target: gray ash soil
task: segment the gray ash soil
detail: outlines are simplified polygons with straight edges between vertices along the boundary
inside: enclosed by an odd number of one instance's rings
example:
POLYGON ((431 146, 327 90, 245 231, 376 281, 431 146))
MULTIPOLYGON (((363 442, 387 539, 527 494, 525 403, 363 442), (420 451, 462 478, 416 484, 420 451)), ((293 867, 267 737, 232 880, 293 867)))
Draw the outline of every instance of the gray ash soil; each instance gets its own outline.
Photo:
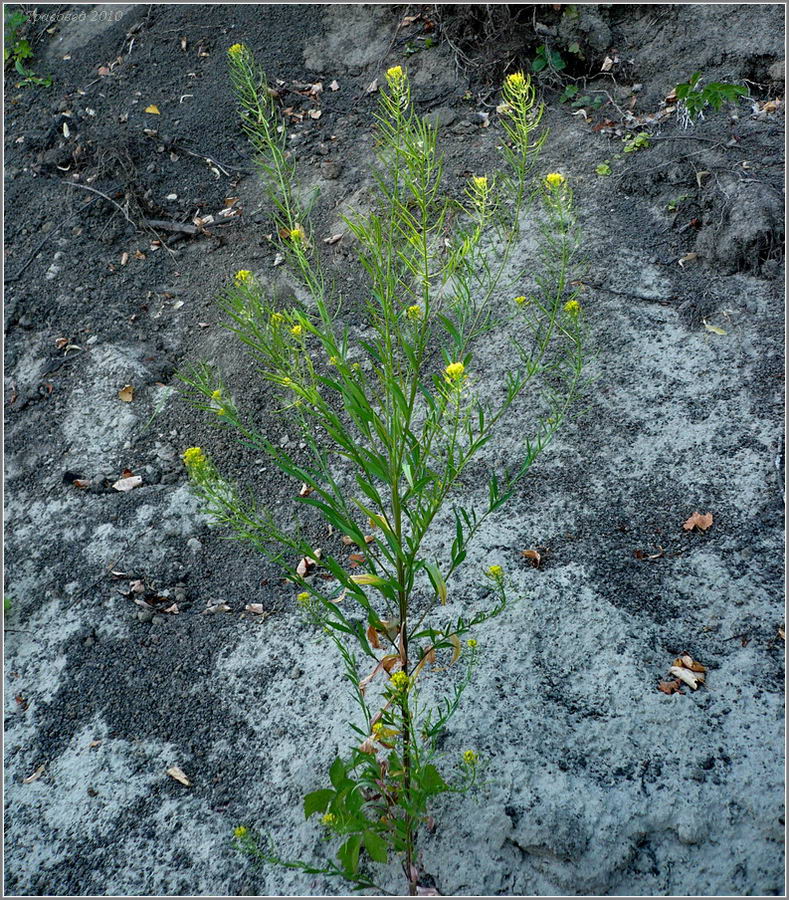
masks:
MULTIPOLYGON (((484 602, 481 568, 498 561, 525 599, 479 636, 483 662, 443 745, 449 758, 473 745, 488 765, 479 794, 436 804, 437 830, 421 842, 424 881, 444 894, 779 895, 783 888, 783 430, 783 110, 757 114, 746 98, 687 129, 675 119, 622 127, 623 113, 656 114, 670 89, 693 73, 748 85, 753 103, 783 97, 783 15, 779 6, 579 6, 577 18, 550 8, 443 7, 398 30, 405 6, 34 6, 40 14, 71 13, 51 34, 42 18, 32 24, 36 70, 53 77, 51 89, 5 86, 5 323, 6 595, 13 603, 5 619, 5 893, 13 895, 282 895, 343 893, 340 883, 251 862, 231 848, 230 833, 238 823, 270 833, 283 857, 320 861, 327 849, 316 825, 300 815, 302 795, 323 785, 327 766, 348 741, 349 702, 337 662, 294 611, 293 592, 261 557, 210 528, 187 486, 180 453, 197 444, 283 518, 295 516, 295 486, 184 403, 174 372, 197 358, 218 364, 235 399, 277 443, 301 451, 212 302, 238 268, 252 269, 284 304, 297 290, 275 259, 265 202, 230 94, 224 51, 237 40, 250 45, 291 112, 291 143, 304 190, 320 189, 314 232, 321 238, 342 231, 341 214, 369 205, 374 97, 365 88, 394 63, 408 66, 418 108, 440 123, 450 193, 497 164, 496 84, 547 40, 570 62, 564 78, 605 99, 587 118, 559 100, 559 80, 542 83, 549 133, 540 170, 566 172, 574 188, 588 261, 583 299, 591 331, 595 385, 503 516, 484 530, 452 589, 453 604, 484 602), (139 229, 103 198, 66 183, 76 178, 112 197, 132 218, 187 223, 238 198, 244 214, 197 236, 139 229), (705 688, 670 697, 657 691, 674 657, 685 650, 711 667, 705 688), (179 615, 142 611, 127 590, 136 579, 161 609, 177 602, 179 615), (710 531, 687 533, 681 524, 696 510, 715 514, 710 531), (622 154, 625 135, 643 129, 652 135, 648 149, 622 154), (144 479, 126 495, 110 488, 127 468, 144 479), (520 550, 549 547, 540 570, 525 565, 520 550), (164 774, 174 764, 189 775, 189 788, 164 774), (317 101, 297 90, 320 80, 325 88, 317 101), (247 603, 263 603, 266 618, 242 612, 247 603), (136 388, 131 404, 117 399, 126 384, 136 388), (221 602, 232 612, 201 614, 221 602), (594 173, 608 159, 611 177, 594 173)), ((349 325, 363 284, 348 235, 320 251, 348 293, 349 325)), ((474 358, 481 391, 494 391, 506 344, 501 334, 474 358)), ((496 466, 516 453, 526 422, 513 418, 483 461, 496 466)), ((458 497, 467 507, 481 499, 480 484, 470 477, 458 497)), ((403 890, 394 864, 379 879, 389 891, 403 890)), ((309 517, 304 524, 317 543, 330 540, 309 517)), ((447 536, 438 529, 430 548, 439 559, 447 536)))

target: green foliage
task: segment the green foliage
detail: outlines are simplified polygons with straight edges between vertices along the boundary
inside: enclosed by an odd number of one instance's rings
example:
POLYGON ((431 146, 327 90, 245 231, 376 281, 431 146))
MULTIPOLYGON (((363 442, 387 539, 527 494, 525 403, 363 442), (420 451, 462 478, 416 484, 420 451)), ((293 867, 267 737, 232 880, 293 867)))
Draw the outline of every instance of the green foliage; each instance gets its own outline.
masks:
POLYGON ((24 13, 7 7, 4 11, 4 67, 12 66, 23 78, 19 85, 32 84, 49 87, 52 83, 52 78, 39 76, 25 66, 25 61, 33 57, 33 50, 28 40, 20 35, 21 30, 28 20, 24 13))
POLYGON ((567 84, 558 99, 560 103, 565 103, 572 100, 571 106, 574 108, 590 108, 597 111, 605 102, 605 98, 601 95, 580 94, 580 89, 574 84, 567 84))
POLYGON ((566 63, 559 52, 551 49, 547 44, 543 44, 538 48, 534 59, 531 64, 531 73, 537 74, 546 70, 554 72, 559 72, 566 68, 566 63))
POLYGON ((507 76, 499 109, 504 135, 502 172, 471 178, 461 197, 446 197, 437 129, 414 111, 408 77, 399 66, 388 69, 376 116, 378 146, 371 213, 346 217, 368 283, 354 332, 341 322, 341 293, 321 265, 306 206, 294 187, 295 169, 265 75, 244 46, 235 45, 229 50, 230 74, 241 111, 242 126, 256 152, 280 250, 304 289, 304 300, 284 306, 273 301, 265 284, 247 270, 238 271, 219 300, 229 328, 247 348, 278 412, 300 436, 305 452, 296 456, 276 445, 246 418, 216 371, 202 362, 180 373, 192 403, 248 446, 267 455, 293 483, 303 509, 320 516, 362 556, 363 565, 351 570, 341 550, 324 549, 318 562, 328 580, 307 575, 298 560, 318 555, 298 525, 286 523, 227 481, 199 447, 183 454, 191 482, 213 520, 275 562, 293 585, 304 614, 337 649, 359 711, 349 746, 329 767, 329 784, 304 797, 305 817, 320 816, 336 858, 319 868, 303 861, 284 861, 244 828, 236 837, 243 849, 270 862, 348 879, 356 889, 373 886, 363 871, 363 860, 382 862, 401 854, 412 894, 416 888, 416 839, 434 795, 468 790, 477 778, 477 756, 468 750, 454 778, 441 775, 438 741, 468 686, 478 659, 477 642, 463 637, 507 608, 506 576, 500 566, 490 567, 480 609, 471 616, 449 587, 481 525, 507 505, 583 387, 584 329, 575 277, 579 248, 571 188, 559 172, 536 180, 533 171, 545 137, 533 87, 521 72, 507 76), (505 471, 488 471, 486 498, 477 506, 450 506, 460 482, 509 416, 522 416, 522 403, 542 397, 542 411, 531 424, 518 418, 522 442, 505 471), (476 351, 483 340, 496 340, 497 356, 505 359, 499 390, 486 400, 477 379, 476 351), (422 704, 421 680, 455 663, 465 670, 438 702, 422 704), (539 258, 513 266, 523 214, 529 211, 531 231, 542 238, 539 258), (445 555, 435 557, 426 542, 443 511, 451 512, 455 537, 445 555), (525 279, 533 278, 535 289, 502 307, 501 298, 525 293, 525 279))
POLYGON ((9 613, 12 607, 13 602, 11 597, 4 596, 4 613, 9 613))
POLYGON ((606 177, 611 175, 612 171, 611 167, 607 161, 597 165, 595 168, 595 171, 598 176, 602 176, 606 177))
POLYGON ((629 153, 644 149, 648 149, 650 145, 650 134, 646 132, 640 132, 635 135, 629 134, 627 135, 623 149, 623 152, 629 153))
POLYGON ((703 118, 703 113, 707 106, 719 111, 724 102, 736 102, 738 97, 748 94, 747 88, 743 86, 719 82, 711 82, 702 88, 700 84, 703 73, 697 71, 693 73, 687 82, 675 86, 676 97, 685 111, 689 120, 693 121, 699 118, 703 118))

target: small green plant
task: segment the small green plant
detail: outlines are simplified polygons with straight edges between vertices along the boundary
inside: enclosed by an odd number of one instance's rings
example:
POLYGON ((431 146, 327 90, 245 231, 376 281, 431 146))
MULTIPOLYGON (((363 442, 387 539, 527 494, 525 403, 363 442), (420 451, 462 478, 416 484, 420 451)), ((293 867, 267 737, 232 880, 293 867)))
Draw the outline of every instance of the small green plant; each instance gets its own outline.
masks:
POLYGON ((646 132, 640 132, 635 135, 629 134, 626 137, 623 152, 630 153, 649 148, 650 144, 650 134, 646 132))
POLYGON ((598 176, 609 176, 612 174, 612 170, 608 160, 604 162, 599 164, 595 167, 595 171, 598 176))
POLYGON ((560 103, 565 103, 572 100, 571 106, 574 108, 590 108, 597 111, 605 102, 604 96, 600 95, 580 94, 579 88, 573 84, 566 85, 562 93, 558 98, 560 103))
POLYGON ((668 212, 677 212, 681 204, 688 199, 689 199, 689 195, 682 195, 670 201, 669 202, 666 208, 668 212))
POLYGON ((547 70, 554 72, 559 72, 566 68, 566 63, 559 52, 551 49, 547 44, 543 44, 538 49, 534 59, 531 64, 531 70, 534 75, 547 70))
POLYGON ((7 614, 11 610, 13 602, 11 597, 4 596, 4 613, 7 614))
POLYGON ((33 50, 28 40, 20 36, 20 30, 28 21, 27 17, 19 10, 4 9, 4 67, 12 66, 24 78, 20 85, 33 84, 49 87, 52 83, 52 78, 39 76, 25 66, 25 61, 33 57, 33 50))
POLYGON ((697 71, 693 73, 687 82, 677 85, 674 90, 682 112, 688 123, 704 118, 704 111, 708 106, 718 111, 725 102, 736 102, 737 98, 748 93, 747 88, 729 83, 711 82, 702 88, 700 84, 703 73, 697 71))
POLYGON ((473 748, 457 752, 455 775, 441 774, 439 740, 470 682, 481 653, 472 630, 503 613, 508 604, 507 575, 498 562, 486 567, 477 600, 452 594, 451 584, 482 524, 502 510, 562 422, 583 385, 584 323, 573 274, 579 250, 571 187, 560 172, 537 178, 533 172, 545 137, 533 86, 523 73, 508 75, 502 91, 503 172, 471 177, 461 198, 446 198, 437 129, 414 111, 408 77, 399 65, 388 69, 376 116, 378 147, 373 211, 347 217, 368 283, 359 313, 361 332, 354 332, 339 319, 340 294, 322 267, 305 207, 294 187, 295 167, 266 78, 247 48, 237 43, 229 49, 230 74, 242 116, 242 127, 256 151, 282 252, 308 299, 282 306, 251 270, 238 270, 220 300, 231 330, 246 345, 282 416, 300 435, 304 453, 287 453, 245 418, 218 373, 202 362, 180 373, 191 402, 248 446, 266 454, 293 483, 298 504, 319 517, 355 552, 355 569, 340 549, 316 551, 303 523, 286 525, 226 480, 201 447, 183 453, 191 483, 213 520, 276 563, 293 586, 297 609, 337 651, 358 710, 347 750, 330 763, 327 785, 316 785, 304 798, 304 816, 318 816, 336 858, 319 864, 281 858, 254 826, 239 825, 233 834, 238 848, 270 863, 347 879, 356 889, 377 888, 368 866, 400 857, 410 896, 419 892, 417 841, 433 796, 466 791, 475 784, 481 763, 473 748), (488 472, 486 499, 478 508, 451 504, 453 492, 520 402, 534 403, 540 383, 544 405, 531 429, 519 418, 518 430, 528 434, 508 470, 488 472), (496 357, 506 357, 500 390, 485 400, 474 353, 483 338, 498 341, 496 357), (543 237, 537 273, 533 260, 512 270, 522 216, 530 210, 530 229, 543 237), (429 703, 422 695, 424 680, 455 664, 461 670, 441 700, 429 703), (444 555, 434 556, 425 543, 444 515, 452 524, 444 555), (499 301, 518 292, 502 313, 499 301))

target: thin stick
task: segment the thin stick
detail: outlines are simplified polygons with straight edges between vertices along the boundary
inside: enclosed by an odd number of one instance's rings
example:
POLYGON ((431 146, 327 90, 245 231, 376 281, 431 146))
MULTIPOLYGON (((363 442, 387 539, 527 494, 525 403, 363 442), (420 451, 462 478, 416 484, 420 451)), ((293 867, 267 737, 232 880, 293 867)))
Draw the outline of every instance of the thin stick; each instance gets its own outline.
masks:
POLYGON ((126 210, 108 195, 93 187, 75 182, 71 182, 64 180, 60 182, 71 187, 75 187, 86 190, 95 194, 113 204, 124 216, 128 222, 136 228, 139 227, 138 223, 131 219, 126 210))

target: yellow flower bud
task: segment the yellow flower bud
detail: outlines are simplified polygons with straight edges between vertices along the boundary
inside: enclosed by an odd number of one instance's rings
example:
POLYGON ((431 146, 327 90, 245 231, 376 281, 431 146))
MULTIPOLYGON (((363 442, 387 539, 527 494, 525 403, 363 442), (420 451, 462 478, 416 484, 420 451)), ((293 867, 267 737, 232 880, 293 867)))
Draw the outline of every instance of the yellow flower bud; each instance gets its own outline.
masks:
POLYGON ((420 305, 412 305, 407 308, 406 314, 408 319, 413 321, 421 319, 423 315, 423 311, 420 305))
POLYGON ((581 308, 580 303, 576 300, 570 300, 564 304, 563 308, 565 312, 572 316, 577 316, 580 312, 581 308))
POLYGON ((229 47, 227 53, 232 57, 237 57, 244 53, 246 49, 244 45, 240 43, 236 43, 229 47))
POLYGON ((252 272, 248 270, 239 270, 234 277, 234 282, 236 286, 241 286, 246 285, 252 282, 253 278, 252 272))
POLYGON ((560 187, 565 183, 566 179, 561 173, 554 172, 547 175, 545 179, 546 185, 551 189, 560 187))
POLYGON ((456 362, 450 364, 445 368, 444 372, 445 382, 452 384, 459 384, 465 377, 465 368, 463 362, 456 362))
POLYGON ((386 77, 388 81, 393 82, 397 82, 401 80, 404 76, 403 70, 401 66, 397 65, 388 69, 386 72, 386 77))

